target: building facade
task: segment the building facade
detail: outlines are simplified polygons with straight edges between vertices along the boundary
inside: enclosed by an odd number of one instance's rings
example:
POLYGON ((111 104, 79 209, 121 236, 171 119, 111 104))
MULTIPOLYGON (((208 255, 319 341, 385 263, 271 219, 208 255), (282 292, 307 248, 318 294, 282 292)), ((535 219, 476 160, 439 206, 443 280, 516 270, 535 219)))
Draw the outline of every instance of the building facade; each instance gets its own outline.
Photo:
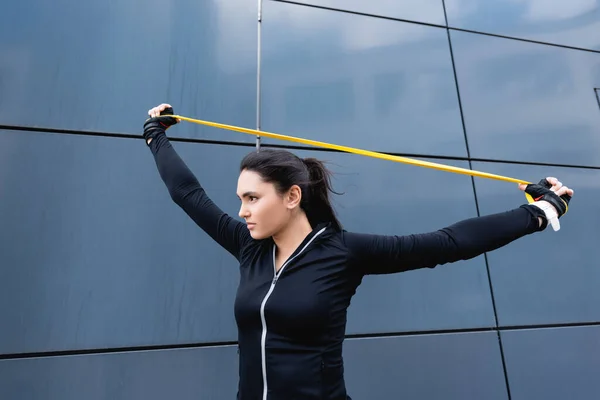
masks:
MULTIPOLYGON (((600 289, 600 262, 595 255, 600 239, 600 2, 445 0, 396 1, 272 0, 187 0, 132 2, 23 0, 6 7, 0 31, 4 39, 0 70, 0 398, 8 400, 143 399, 234 399, 237 388, 237 351, 233 304, 238 278, 236 261, 207 237, 170 199, 140 134, 148 108, 168 101, 179 115, 406 156, 533 181, 552 175, 576 191, 575 197, 559 231, 546 230, 469 261, 398 274, 365 278, 349 309, 345 361, 347 387, 353 399, 499 399, 588 399, 600 397, 600 289)), ((431 231, 463 219, 516 208, 526 200, 515 184, 427 169, 263 138, 260 147, 279 146, 327 161, 335 174, 336 208, 346 230, 399 235, 431 231)), ((235 216, 239 207, 235 192, 239 160, 257 147, 255 136, 183 122, 169 131, 175 147, 217 204, 235 216)))

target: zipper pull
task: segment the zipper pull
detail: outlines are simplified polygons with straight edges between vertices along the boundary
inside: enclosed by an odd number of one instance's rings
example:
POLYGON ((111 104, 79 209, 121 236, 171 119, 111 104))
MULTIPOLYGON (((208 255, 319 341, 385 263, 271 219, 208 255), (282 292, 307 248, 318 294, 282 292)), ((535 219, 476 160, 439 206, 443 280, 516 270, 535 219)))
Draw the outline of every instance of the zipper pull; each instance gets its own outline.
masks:
POLYGON ((278 275, 275 275, 272 282, 272 285, 275 285, 278 279, 278 275))

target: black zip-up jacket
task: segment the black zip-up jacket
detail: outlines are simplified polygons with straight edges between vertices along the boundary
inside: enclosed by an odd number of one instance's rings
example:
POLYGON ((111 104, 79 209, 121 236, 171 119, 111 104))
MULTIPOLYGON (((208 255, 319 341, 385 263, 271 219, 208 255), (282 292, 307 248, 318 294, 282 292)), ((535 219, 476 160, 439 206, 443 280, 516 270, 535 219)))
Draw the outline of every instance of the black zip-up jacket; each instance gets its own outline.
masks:
POLYGON ((238 400, 347 400, 341 345, 345 335, 347 308, 364 275, 394 273, 420 268, 432 268, 438 265, 469 259, 507 244, 518 238, 546 227, 545 214, 536 207, 527 204, 506 212, 468 219, 434 232, 401 236, 390 236, 337 231, 326 225, 316 226, 276 275, 274 263, 275 246, 271 239, 254 240, 244 223, 229 216, 213 203, 195 177, 177 154, 165 134, 157 134, 150 144, 160 175, 174 201, 213 239, 239 261, 240 278, 234 309, 238 330, 239 354, 239 373, 238 400), (538 217, 542 217, 543 225, 539 224, 538 217))

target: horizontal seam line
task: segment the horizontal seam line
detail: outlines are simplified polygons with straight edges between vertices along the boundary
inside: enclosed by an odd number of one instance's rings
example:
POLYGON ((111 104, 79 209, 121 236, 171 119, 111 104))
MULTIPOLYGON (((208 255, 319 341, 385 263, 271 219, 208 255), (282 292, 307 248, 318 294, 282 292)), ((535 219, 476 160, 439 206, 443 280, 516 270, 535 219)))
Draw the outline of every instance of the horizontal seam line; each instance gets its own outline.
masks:
MULTIPOLYGON (((379 19, 390 20, 399 22, 403 22, 445 29, 448 26, 420 21, 409 20, 400 18, 368 13, 356 11, 340 9, 336 8, 319 5, 302 3, 297 2, 288 0, 271 0, 271 1, 306 7, 325 10, 338 12, 362 16, 371 17, 379 19)), ((263 15, 263 22, 265 19, 263 15)))
POLYGON ((449 25, 443 25, 421 21, 409 20, 401 18, 363 12, 335 8, 311 4, 301 3, 288 0, 270 0, 275 2, 284 3, 300 6, 308 7, 356 15, 381 19, 427 26, 452 30, 457 31, 513 40, 531 43, 551 46, 594 53, 600 53, 600 50, 595 50, 591 49, 555 43, 547 42, 531 39, 494 33, 454 27, 449 25))
MULTIPOLYGON (((144 140, 142 134, 132 134, 111 132, 99 131, 81 131, 69 129, 38 127, 34 127, 14 125, 0 125, 0 130, 7 130, 22 131, 60 134, 86 136, 99 137, 103 137, 144 140)), ((173 137, 169 136, 169 140, 175 142, 195 143, 206 144, 231 145, 235 146, 254 147, 256 143, 252 142, 247 142, 229 141, 180 137, 174 136, 173 137)))
MULTIPOLYGON (((404 157, 423 158, 440 160, 467 161, 504 164, 528 165, 533 166, 543 166, 582 169, 600 170, 599 166, 553 163, 543 162, 511 160, 481 158, 437 155, 432 155, 412 153, 379 152, 382 154, 404 157)), ((100 137, 135 139, 142 140, 142 135, 95 131, 82 131, 54 128, 35 127, 6 125, 0 125, 0 130, 10 130, 74 135, 100 137)), ((207 139, 200 139, 177 137, 169 137, 169 141, 176 142, 206 144, 239 146, 244 147, 255 147, 255 142, 222 141, 207 139)), ((291 145, 275 144, 264 141, 261 145, 262 148, 270 148, 290 149, 306 151, 316 151, 338 153, 347 153, 341 150, 295 145, 291 145)))
POLYGON ((210 348, 237 345, 238 341, 225 341, 225 342, 191 343, 164 345, 137 346, 117 347, 93 349, 62 350, 46 352, 42 351, 26 353, 0 354, 0 360, 21 359, 33 358, 52 357, 83 355, 94 355, 118 353, 129 352, 138 352, 151 351, 170 350, 200 348, 210 348))
POLYGON ((519 331, 537 329, 541 330, 546 329, 578 327, 587 327, 600 326, 600 321, 592 321, 588 322, 577 322, 567 323, 545 324, 521 325, 511 325, 501 326, 497 328, 495 326, 474 328, 435 330, 426 330, 382 333, 352 334, 346 335, 346 338, 352 339, 361 338, 373 338, 396 337, 400 337, 426 335, 451 334, 460 333, 473 333, 505 331, 519 331))
MULTIPOLYGON (((600 166, 551 163, 543 162, 527 161, 492 159, 469 157, 433 155, 410 153, 378 152, 384 154, 403 157, 423 158, 432 159, 458 161, 468 161, 492 163, 505 164, 512 164, 523 165, 540 166, 561 167, 568 168, 585 169, 600 170, 600 166)), ((347 153, 341 150, 318 148, 314 148, 306 146, 294 145, 280 145, 263 142, 261 147, 266 148, 270 147, 275 148, 329 152, 336 153, 347 153)))
POLYGON ((598 54, 600 54, 600 50, 596 50, 568 45, 556 43, 547 42, 531 39, 488 32, 479 31, 462 28, 453 27, 449 26, 448 29, 450 30, 481 35, 518 41, 555 47, 573 50, 588 52, 598 54))
MULTIPOLYGON (((116 353, 169 350, 201 348, 209 348, 238 345, 238 341, 223 341, 225 342, 195 343, 165 345, 143 346, 134 346, 115 348, 71 350, 6 354, 0 355, 0 360, 22 359, 33 358, 42 358, 79 355, 95 355, 116 353)), ((591 327, 596 326, 600 326, 600 321, 588 322, 562 323, 550 324, 520 325, 502 326, 498 328, 494 327, 436 330, 428 330, 382 333, 354 334, 347 334, 345 339, 355 339, 399 337, 405 337, 425 335, 455 334, 458 333, 475 333, 513 331, 521 331, 537 329, 540 330, 558 328, 591 327)))

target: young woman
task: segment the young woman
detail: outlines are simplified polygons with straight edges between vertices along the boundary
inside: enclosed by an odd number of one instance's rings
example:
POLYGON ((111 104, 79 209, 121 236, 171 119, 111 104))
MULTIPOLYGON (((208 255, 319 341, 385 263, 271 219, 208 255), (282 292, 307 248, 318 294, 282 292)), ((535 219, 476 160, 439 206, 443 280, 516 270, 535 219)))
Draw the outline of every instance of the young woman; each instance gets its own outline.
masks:
POLYGON ((347 308, 364 275, 394 273, 420 268, 432 268, 438 265, 469 259, 498 248, 526 235, 545 229, 550 215, 563 216, 573 192, 554 178, 519 188, 533 195, 537 201, 502 213, 468 219, 430 233, 401 236, 388 236, 347 232, 343 230, 330 204, 329 195, 331 188, 328 173, 321 162, 312 158, 302 159, 287 151, 265 150, 251 152, 241 162, 237 190, 241 203, 239 216, 244 222, 232 218, 213 203, 193 174, 174 150, 165 134, 166 129, 177 123, 170 105, 162 104, 149 110, 143 135, 154 157, 160 175, 173 199, 201 229, 239 261, 240 280, 234 307, 239 343, 239 374, 238 399, 245 400, 345 400, 350 399, 345 388, 342 348, 345 333, 347 308))

